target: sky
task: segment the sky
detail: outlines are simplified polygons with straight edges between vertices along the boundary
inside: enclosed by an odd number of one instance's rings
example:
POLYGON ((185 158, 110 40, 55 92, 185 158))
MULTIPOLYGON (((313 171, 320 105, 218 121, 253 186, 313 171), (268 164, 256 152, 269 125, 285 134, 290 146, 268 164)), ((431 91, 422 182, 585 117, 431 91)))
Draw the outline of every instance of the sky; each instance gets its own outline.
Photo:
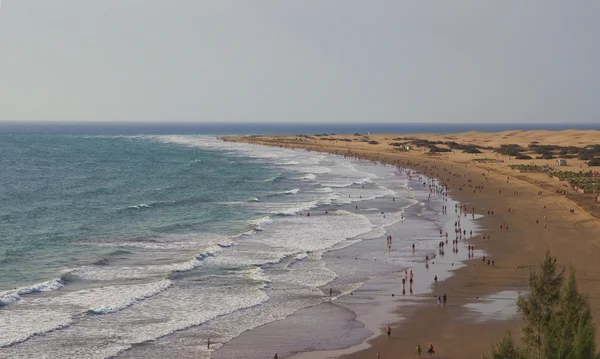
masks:
POLYGON ((436 0, 213 0, 3 0, 0 9, 0 121, 26 121, 261 122, 492 122, 551 122, 600 123, 600 0, 436 0))

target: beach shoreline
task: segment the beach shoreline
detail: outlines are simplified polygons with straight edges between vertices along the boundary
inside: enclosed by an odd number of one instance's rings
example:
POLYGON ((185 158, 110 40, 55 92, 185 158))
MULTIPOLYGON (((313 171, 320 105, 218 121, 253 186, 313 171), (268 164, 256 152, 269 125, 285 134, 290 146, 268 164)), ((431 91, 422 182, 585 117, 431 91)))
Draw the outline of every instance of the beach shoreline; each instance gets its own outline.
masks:
MULTIPOLYGON (((412 311, 401 321, 392 326, 392 341, 382 335, 371 339, 358 351, 351 353, 335 353, 332 357, 358 358, 375 358, 378 352, 382 358, 413 357, 416 344, 426 347, 432 341, 442 356, 452 358, 478 358, 493 341, 499 340, 506 329, 519 333, 519 318, 482 320, 472 315, 473 305, 481 304, 482 298, 509 291, 514 292, 525 290, 528 269, 542 257, 547 249, 558 256, 561 265, 572 263, 579 272, 579 287, 589 295, 593 315, 598 318, 600 307, 600 289, 594 283, 600 276, 594 269, 594 261, 600 253, 595 238, 600 238, 597 219, 577 203, 563 195, 552 192, 554 188, 536 186, 536 178, 525 178, 505 168, 470 161, 469 157, 446 154, 439 156, 428 156, 418 151, 397 152, 387 149, 365 147, 363 143, 356 144, 348 141, 336 144, 294 136, 254 136, 234 138, 227 136, 226 140, 274 146, 289 147, 356 157, 412 169, 448 184, 451 197, 462 203, 468 203, 476 208, 475 213, 485 216, 481 220, 485 234, 491 235, 490 241, 470 240, 477 248, 486 252, 497 264, 491 269, 478 258, 467 260, 467 265, 455 271, 455 275, 438 284, 437 290, 448 292, 452 304, 440 312, 432 305, 421 306, 412 311), (510 224, 510 230, 499 230, 501 224, 510 224), (541 224, 545 217, 550 228, 542 228, 541 224), (473 190, 475 186, 483 186, 483 191, 473 190), (570 238, 577 240, 577 245, 572 245, 570 238), (491 208, 495 215, 486 214, 491 208), (463 338, 469 338, 467 346, 463 338)), ((303 353, 296 356, 305 359, 324 357, 317 353, 303 353)), ((598 131, 584 131, 596 136, 598 131)), ((397 135, 377 135, 391 138, 397 135)))
MULTIPOLYGON (((314 357, 322 358, 350 353, 368 346, 367 341, 378 336, 386 325, 392 325, 406 315, 406 311, 433 299, 428 294, 434 284, 434 275, 441 282, 462 266, 461 262, 469 258, 466 243, 457 243, 457 254, 452 250, 453 245, 447 241, 445 256, 439 252, 437 244, 441 239, 437 231, 452 233, 455 229, 456 216, 454 210, 443 215, 441 209, 444 204, 453 208, 456 202, 439 194, 431 195, 428 188, 423 186, 423 180, 435 185, 435 181, 416 174, 410 175, 401 170, 394 170, 402 181, 407 180, 407 190, 413 203, 398 208, 401 197, 388 197, 366 202, 354 209, 354 204, 347 210, 366 215, 381 212, 378 216, 401 219, 385 227, 385 232, 394 238, 391 252, 387 254, 384 234, 361 242, 359 246, 376 253, 376 259, 367 254, 357 259, 363 262, 384 259, 394 253, 406 253, 407 257, 400 260, 407 264, 400 269, 368 278, 359 286, 348 292, 340 293, 336 283, 331 283, 334 295, 333 299, 298 311, 285 318, 248 331, 226 343, 212 354, 214 358, 230 358, 245 350, 250 352, 263 351, 264 347, 278 347, 292 339, 296 349, 316 348, 337 348, 310 352, 297 351, 290 354, 279 350, 279 358, 314 357), (329 322, 327 328, 339 338, 344 335, 343 343, 350 346, 344 349, 344 344, 324 343, 319 335, 308 332, 326 334, 319 325, 310 320, 311 317, 327 317, 329 322), (405 270, 415 274, 414 285, 409 285, 408 277, 403 292, 400 277, 405 275, 405 270), (421 235, 417 240, 407 237, 405 230, 415 231, 417 227, 416 233, 421 235), (404 309, 402 313, 394 313, 399 304, 404 309), (416 244, 416 250, 410 254, 411 243, 416 244), (346 330, 350 325, 355 327, 353 331, 346 330), (427 266, 425 259, 426 254, 430 259, 427 266)), ((362 253, 360 249, 353 249, 358 243, 326 253, 323 259, 327 263, 343 260, 346 264, 356 259, 354 253, 362 253)), ((479 216, 472 219, 470 215, 461 222, 467 232, 472 231, 474 236, 478 235, 477 223, 479 216)), ((330 285, 320 288, 326 296, 330 285)), ((383 168, 392 168, 387 165, 377 164, 383 168)), ((312 216, 319 216, 315 208, 312 216)))

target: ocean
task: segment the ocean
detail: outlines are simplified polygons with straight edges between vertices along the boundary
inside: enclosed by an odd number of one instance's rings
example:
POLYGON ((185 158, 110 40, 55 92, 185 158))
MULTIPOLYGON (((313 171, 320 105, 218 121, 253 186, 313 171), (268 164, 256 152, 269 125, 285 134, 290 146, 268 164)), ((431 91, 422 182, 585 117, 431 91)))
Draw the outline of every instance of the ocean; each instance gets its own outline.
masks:
MULTIPOLYGON (((292 319, 306 322, 316 318, 300 319, 307 310, 359 291, 365 281, 412 267, 427 254, 434 256, 438 248, 439 213, 427 204, 429 190, 422 180, 394 167, 322 153, 222 142, 215 136, 148 134, 4 133, 0 135, 0 358, 229 358, 228 343, 235 343, 244 333, 253 333, 268 324, 292 319), (388 252, 381 242, 388 234, 394 233, 394 251, 388 252)), ((297 332, 275 344, 268 341, 262 347, 244 350, 244 346, 229 344, 240 358, 264 358, 266 353, 279 351, 282 358, 304 349, 334 349, 354 345, 372 335, 351 312, 329 313, 318 338, 326 338, 340 328, 345 335, 321 346, 310 339, 300 340, 297 332)))

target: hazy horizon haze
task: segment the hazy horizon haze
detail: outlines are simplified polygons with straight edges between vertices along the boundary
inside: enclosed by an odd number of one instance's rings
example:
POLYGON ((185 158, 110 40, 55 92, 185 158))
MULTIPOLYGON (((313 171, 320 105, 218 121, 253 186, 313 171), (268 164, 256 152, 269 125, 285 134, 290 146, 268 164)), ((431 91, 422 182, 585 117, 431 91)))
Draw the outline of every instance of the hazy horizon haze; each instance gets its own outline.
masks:
POLYGON ((0 10, 0 121, 97 122, 301 122, 310 123, 405 122, 409 123, 472 122, 550 122, 599 123, 600 45, 595 37, 600 31, 600 2, 574 1, 481 2, 473 0, 448 1, 310 1, 224 0, 220 1, 96 0, 4 0, 0 10))

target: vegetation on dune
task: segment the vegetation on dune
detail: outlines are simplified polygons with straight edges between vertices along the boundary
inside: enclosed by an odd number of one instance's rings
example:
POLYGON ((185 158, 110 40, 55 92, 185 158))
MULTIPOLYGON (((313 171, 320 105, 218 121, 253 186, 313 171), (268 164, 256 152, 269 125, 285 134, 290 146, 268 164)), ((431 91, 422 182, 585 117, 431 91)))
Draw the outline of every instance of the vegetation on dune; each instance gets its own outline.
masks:
MULTIPOLYGON (((477 150, 484 149, 493 150, 493 148, 491 147, 485 147, 477 145, 471 144, 460 144, 453 141, 450 141, 443 143, 452 149, 455 150, 463 150, 464 153, 467 150, 479 149, 477 150)), ((469 153, 476 153, 474 152, 467 152, 469 153)))
POLYGON ((556 157, 571 158, 578 158, 584 160, 590 160, 596 156, 600 155, 600 145, 589 145, 582 148, 581 147, 571 146, 545 145, 540 145, 542 144, 532 142, 528 147, 529 151, 541 155, 540 158, 545 159, 551 159, 556 157))
POLYGON ((588 166, 600 166, 600 157, 597 157, 593 158, 587 162, 588 166))
POLYGON ((430 146, 429 148, 429 152, 437 153, 448 152, 452 152, 452 150, 448 148, 442 148, 435 146, 430 146))
POLYGON ((494 163, 499 161, 497 159, 489 158, 485 157, 487 158, 473 158, 472 161, 480 163, 494 163))
POLYGON ((523 320, 521 340, 524 346, 520 347, 513 339, 511 333, 507 331, 502 341, 490 347, 484 358, 495 359, 600 359, 600 354, 596 352, 595 341, 595 326, 591 313, 587 296, 578 292, 576 285, 575 271, 571 267, 566 275, 564 269, 558 270, 556 263, 556 259, 547 252, 544 261, 540 263, 539 267, 531 270, 528 278, 529 292, 527 296, 519 295, 517 306, 523 320))
POLYGON ((536 159, 555 159, 555 156, 551 153, 545 153, 541 156, 537 156, 536 159))
POLYGON ((584 190, 586 192, 591 192, 600 190, 600 178, 573 178, 568 181, 571 186, 580 188, 584 190))
POLYGON ((542 166, 534 165, 514 164, 508 166, 512 169, 518 170, 522 172, 540 172, 544 171, 542 166))
POLYGON ((352 142, 352 140, 350 139, 344 138, 340 138, 324 137, 319 138, 322 140, 331 141, 337 141, 348 142, 352 142))
POLYGON ((474 154, 483 153, 477 147, 473 146, 469 146, 463 150, 463 153, 467 153, 474 154))
POLYGON ((522 154, 521 155, 520 153, 515 156, 515 159, 520 159, 525 160, 532 159, 532 157, 528 155, 522 154))
MULTIPOLYGON (((532 154, 537 159, 551 160, 557 158, 569 159, 576 158, 587 160, 589 166, 600 166, 600 145, 590 145, 583 147, 551 145, 543 145, 536 141, 532 141, 526 148, 516 144, 503 144, 498 147, 484 146, 473 144, 458 143, 454 141, 434 141, 411 137, 395 137, 389 145, 396 147, 404 147, 408 145, 416 147, 428 148, 430 153, 438 153, 460 151, 464 153, 475 154, 481 153, 485 150, 493 151, 501 155, 510 156, 516 159, 532 159, 532 154), (449 147, 440 147, 440 145, 449 147)), ((323 140, 351 142, 352 141, 360 141, 372 144, 379 144, 378 141, 371 140, 368 136, 358 133, 354 134, 355 140, 327 137, 336 135, 324 133, 313 135, 323 140)))
POLYGON ((579 158, 583 160, 591 160, 597 156, 600 156, 600 145, 591 145, 584 147, 579 153, 579 158))
POLYGON ((591 170, 587 171, 582 171, 578 172, 570 171, 553 171, 548 173, 549 176, 553 177, 557 177, 561 180, 576 178, 600 178, 600 173, 598 172, 594 172, 591 170))
POLYGON ((517 156, 521 154, 521 152, 525 151, 526 149, 516 144, 502 144, 504 145, 499 145, 501 146, 493 151, 503 155, 512 156, 517 156))
POLYGON ((555 145, 548 145, 534 144, 530 144, 528 147, 531 152, 538 154, 551 154, 555 151, 563 149, 563 147, 555 145))

